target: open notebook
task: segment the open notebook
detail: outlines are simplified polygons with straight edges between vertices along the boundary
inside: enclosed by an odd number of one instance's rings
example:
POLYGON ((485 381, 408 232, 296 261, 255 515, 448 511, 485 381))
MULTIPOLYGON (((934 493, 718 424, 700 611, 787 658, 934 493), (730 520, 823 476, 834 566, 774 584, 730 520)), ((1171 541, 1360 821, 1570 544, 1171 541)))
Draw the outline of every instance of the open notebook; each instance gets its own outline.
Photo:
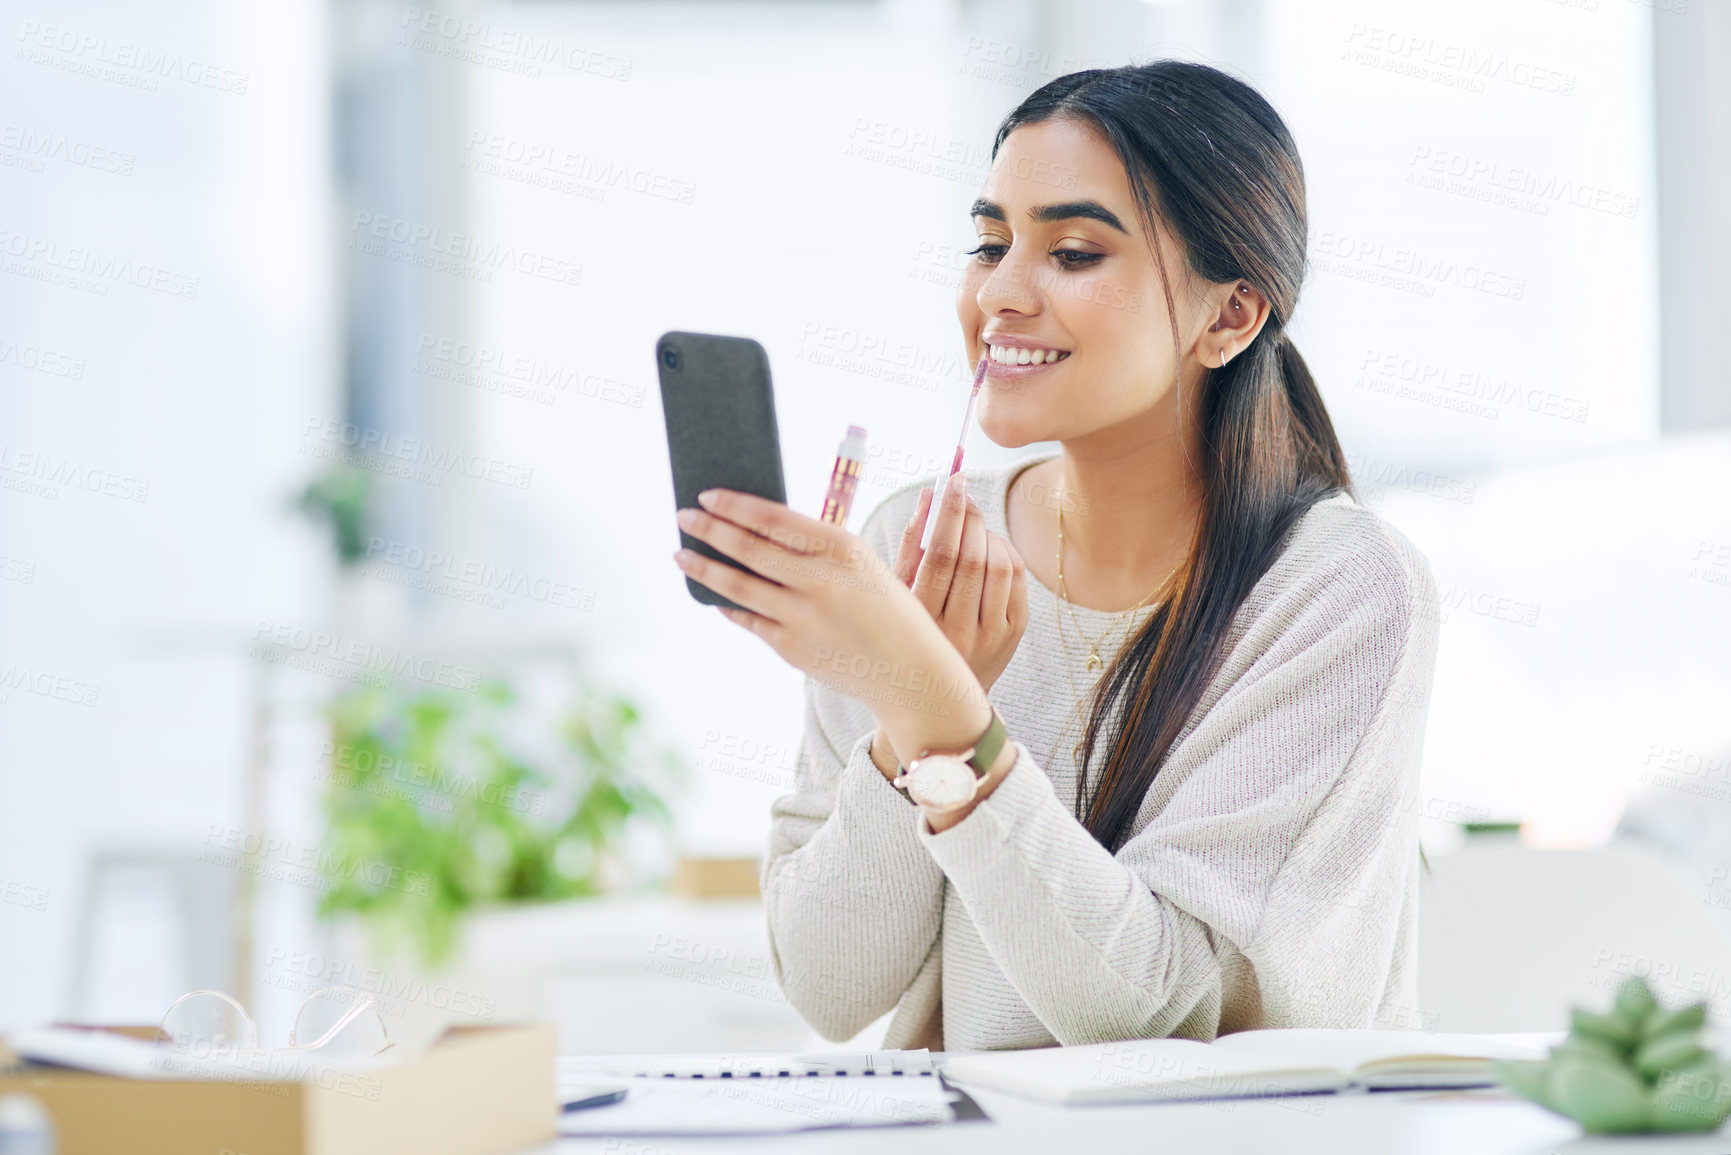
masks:
POLYGON ((1278 1095, 1341 1090, 1355 1086, 1373 1090, 1479 1086, 1491 1084, 1490 1063, 1496 1059, 1543 1059, 1543 1049, 1480 1036, 1385 1030, 1271 1029, 1233 1033, 1210 1043, 1178 1039, 1158 1039, 1027 1050, 960 1054, 947 1059, 943 1072, 952 1082, 1061 1104, 1278 1095))

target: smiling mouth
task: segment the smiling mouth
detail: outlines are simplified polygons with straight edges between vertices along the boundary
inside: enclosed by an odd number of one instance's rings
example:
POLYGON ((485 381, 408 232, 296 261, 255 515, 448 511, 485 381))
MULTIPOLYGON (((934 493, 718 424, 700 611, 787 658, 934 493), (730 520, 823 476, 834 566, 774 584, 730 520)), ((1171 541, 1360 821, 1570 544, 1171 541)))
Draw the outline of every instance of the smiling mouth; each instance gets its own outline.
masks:
POLYGON ((1070 354, 1069 350, 1046 349, 1034 349, 1012 346, 1002 346, 988 343, 988 356, 993 363, 1004 365, 1036 365, 1053 363, 1067 358, 1070 354))

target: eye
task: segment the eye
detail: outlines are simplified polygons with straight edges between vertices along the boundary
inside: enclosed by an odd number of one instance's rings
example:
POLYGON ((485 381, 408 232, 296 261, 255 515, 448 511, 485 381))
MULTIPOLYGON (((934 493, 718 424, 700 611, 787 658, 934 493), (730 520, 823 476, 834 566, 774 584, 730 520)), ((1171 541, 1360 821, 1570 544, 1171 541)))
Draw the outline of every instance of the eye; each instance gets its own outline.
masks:
MULTIPOLYGON (((1066 250, 1060 249, 1051 251, 1050 255, 1057 259, 1059 263, 1067 269, 1078 269, 1090 266, 1103 259, 1106 254, 1085 252, 1081 250, 1066 250)), ((965 251, 965 255, 977 257, 981 264, 994 264, 1002 259, 1010 246, 998 243, 984 242, 974 248, 965 251)))

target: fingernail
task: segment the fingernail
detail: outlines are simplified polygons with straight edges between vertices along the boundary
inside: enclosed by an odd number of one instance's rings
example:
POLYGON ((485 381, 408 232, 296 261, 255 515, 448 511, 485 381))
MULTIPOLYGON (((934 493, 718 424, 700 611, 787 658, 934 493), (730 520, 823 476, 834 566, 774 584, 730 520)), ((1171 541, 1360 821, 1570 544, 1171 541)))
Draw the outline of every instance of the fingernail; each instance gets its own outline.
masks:
POLYGON ((688 568, 694 556, 691 551, 682 548, 674 553, 673 558, 678 566, 682 569, 688 568))
POLYGON ((957 473, 952 480, 952 488, 961 498, 965 500, 967 493, 966 481, 964 475, 957 473))
POLYGON ((696 523, 696 511, 687 507, 678 510, 676 516, 679 525, 683 528, 690 528, 696 523))
POLYGON ((716 495, 716 491, 712 489, 708 489, 699 493, 697 499, 700 505, 707 509, 712 508, 716 495))

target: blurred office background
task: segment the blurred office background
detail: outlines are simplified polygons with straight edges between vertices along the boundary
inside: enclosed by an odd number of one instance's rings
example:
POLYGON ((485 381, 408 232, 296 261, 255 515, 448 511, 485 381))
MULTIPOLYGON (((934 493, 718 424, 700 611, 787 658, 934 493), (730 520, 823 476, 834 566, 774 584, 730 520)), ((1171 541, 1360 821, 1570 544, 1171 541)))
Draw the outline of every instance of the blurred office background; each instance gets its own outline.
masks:
MULTIPOLYGON (((1561 946, 1548 980, 1577 992, 1647 968, 1668 998, 1727 994, 1731 883, 1731 295, 1731 11, 1714 0, 899 0, 661 3, 338 0, 258 7, 195 0, 161 9, 102 3, 8 4, 11 49, 0 71, 0 873, 0 1028, 57 1016, 147 1022, 189 985, 232 988, 279 1032, 313 985, 387 974, 401 1020, 551 1014, 570 1049, 800 1045, 811 1040, 774 991, 749 882, 774 797, 789 789, 801 722, 800 678, 762 645, 687 597, 679 572, 652 344, 668 328, 753 335, 774 367, 789 503, 814 512, 844 427, 868 427, 872 448, 853 517, 946 461, 966 390, 953 302, 996 121, 1042 82, 1078 68, 1180 55, 1234 69, 1269 96, 1295 132, 1309 177, 1312 271, 1294 327, 1350 454, 1361 493, 1428 553, 1443 596, 1441 648, 1418 801, 1443 894, 1426 954, 1442 978, 1487 940, 1587 899, 1612 911, 1561 946), (333 829, 327 797, 353 769, 330 712, 378 680, 382 661, 400 690, 473 705, 480 675, 508 680, 525 700, 505 729, 550 775, 545 818, 569 814, 582 760, 550 739, 570 702, 628 701, 641 719, 602 764, 666 798, 671 822, 629 827, 547 852, 567 888, 606 890, 600 899, 459 909, 454 951, 435 967, 317 915, 322 862, 368 834, 333 829), (1650 884, 1707 937, 1676 943, 1634 925, 1650 884), (1494 911, 1474 897, 1525 871, 1534 881, 1494 911)), ((398 776, 380 789, 437 820, 439 791, 398 776)), ((1550 1004, 1499 1023, 1429 1018, 1447 1028, 1548 1026, 1550 1004)), ((974 440, 978 464, 1038 453, 974 440)), ((414 873, 374 883, 401 895, 414 873)))

